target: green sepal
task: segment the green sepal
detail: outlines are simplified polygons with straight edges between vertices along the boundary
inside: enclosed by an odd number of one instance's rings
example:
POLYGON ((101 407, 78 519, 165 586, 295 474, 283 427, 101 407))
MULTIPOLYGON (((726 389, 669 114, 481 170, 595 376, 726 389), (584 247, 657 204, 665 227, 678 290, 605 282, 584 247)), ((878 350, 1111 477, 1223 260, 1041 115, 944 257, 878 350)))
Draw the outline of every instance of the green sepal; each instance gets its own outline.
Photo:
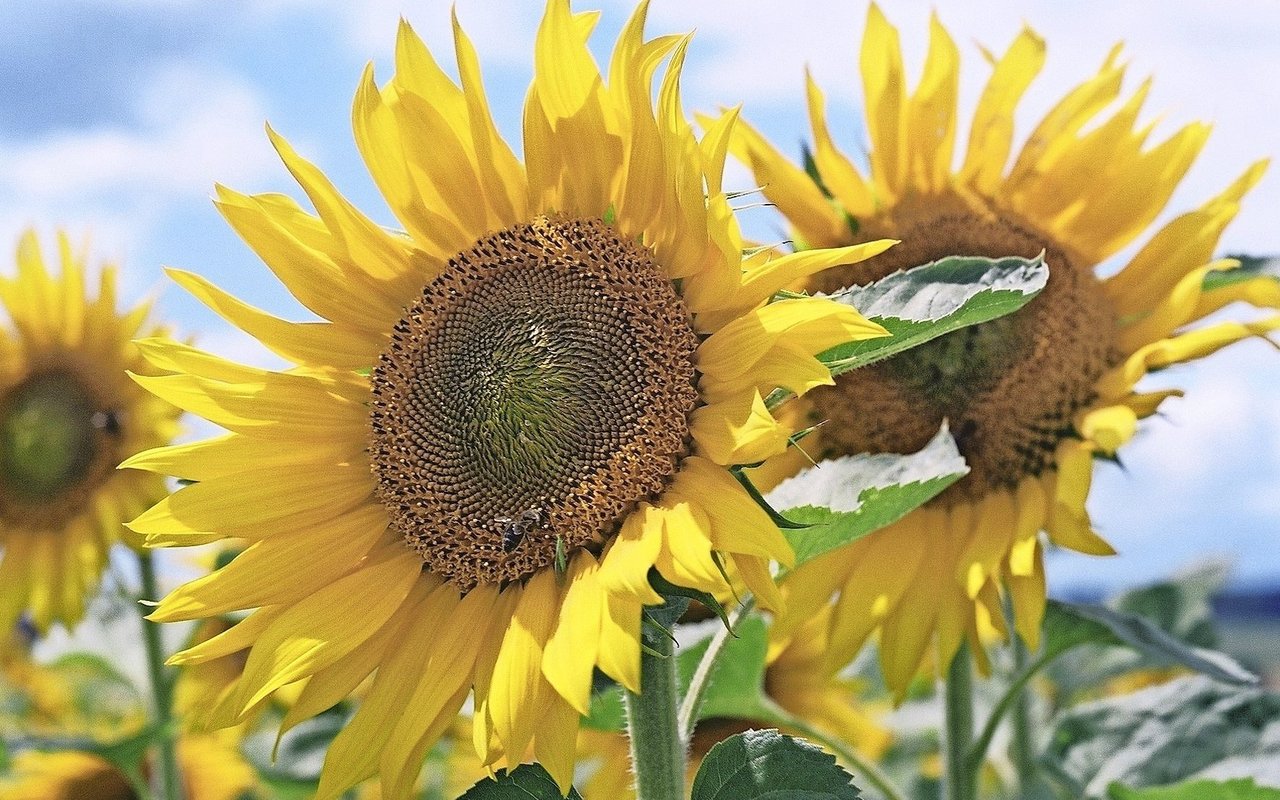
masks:
MULTIPOLYGON (((684 598, 686 609, 689 600, 695 600, 708 608, 722 621, 725 626, 729 628, 729 622, 726 610, 715 596, 707 592, 693 588, 677 586, 669 581, 655 568, 651 568, 648 575, 650 586, 658 593, 668 598, 684 598)), ((675 620, 671 620, 671 625, 675 625, 675 620)))
POLYGON ((1208 292, 1228 286, 1241 283, 1258 278, 1268 278, 1280 282, 1280 256, 1254 256, 1242 254, 1229 254, 1224 257, 1240 261, 1240 266, 1233 269, 1209 271, 1202 282, 1202 290, 1208 292))
POLYGON ((779 528, 783 530, 800 530, 810 527, 808 523, 795 522, 787 518, 774 509, 754 485, 744 471, 747 467, 736 466, 729 469, 731 473, 747 492, 752 499, 769 517, 772 522, 779 528))

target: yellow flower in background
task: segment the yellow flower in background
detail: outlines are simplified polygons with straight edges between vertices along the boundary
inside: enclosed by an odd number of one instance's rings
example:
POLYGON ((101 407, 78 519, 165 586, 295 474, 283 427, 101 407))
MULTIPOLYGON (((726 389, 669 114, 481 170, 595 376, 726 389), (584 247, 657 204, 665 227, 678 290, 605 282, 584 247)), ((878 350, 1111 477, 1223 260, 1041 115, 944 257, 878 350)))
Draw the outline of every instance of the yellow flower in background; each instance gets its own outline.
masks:
POLYGON ((834 598, 829 669, 839 670, 876 630, 887 682, 901 695, 935 640, 944 666, 967 637, 977 647, 983 625, 1004 626, 1000 593, 1009 591, 1019 633, 1034 647, 1045 603, 1042 529, 1057 546, 1099 556, 1114 552, 1092 529, 1085 507, 1095 457, 1111 457, 1172 391, 1148 392, 1134 388, 1147 372, 1207 355, 1232 342, 1274 330, 1278 320, 1186 327, 1236 299, 1277 306, 1277 290, 1271 280, 1244 281, 1211 291, 1201 290, 1206 273, 1234 265, 1211 260, 1220 235, 1266 167, 1257 162, 1217 197, 1161 227, 1115 274, 1100 278, 1095 269, 1135 240, 1155 220, 1207 138, 1208 125, 1194 123, 1151 145, 1152 126, 1136 122, 1150 83, 1104 114, 1120 95, 1123 69, 1114 50, 1098 73, 1075 88, 1039 122, 1008 169, 1015 106, 1045 60, 1044 42, 1025 29, 1000 59, 978 103, 959 170, 953 169, 959 58, 956 46, 935 17, 921 83, 907 95, 897 31, 871 6, 861 53, 871 171, 866 176, 831 143, 820 89, 808 79, 808 103, 814 134, 812 157, 820 185, 744 124, 736 149, 807 246, 829 247, 889 236, 904 242, 883 257, 823 273, 805 282, 808 289, 830 292, 950 255, 1032 257, 1045 250, 1051 277, 1042 293, 1017 314, 951 334, 876 366, 850 373, 805 398, 812 419, 830 419, 805 446, 823 458, 862 452, 914 452, 947 421, 972 472, 927 506, 891 527, 800 567, 785 584, 788 611, 773 631, 783 639, 834 598))
MULTIPOLYGON (((13 756, 8 774, 0 774, 0 796, 7 800, 137 800, 138 796, 126 776, 112 763, 95 754, 77 751, 50 752, 30 750, 20 752, 13 756)), ((183 797, 187 800, 250 800, 259 797, 257 775, 232 744, 214 736, 184 737, 178 744, 178 755, 183 781, 183 797)))
POLYGON ((428 751, 474 693, 474 745, 485 765, 520 763, 528 747, 564 788, 572 777, 579 715, 586 712, 595 668, 638 692, 641 608, 661 600, 647 583, 650 568, 679 585, 721 592, 727 575, 778 608, 767 562, 792 557, 781 533, 726 468, 783 452, 792 430, 776 421, 761 399, 779 386, 800 393, 832 379, 813 355, 839 342, 884 334, 845 305, 811 297, 768 302, 778 289, 820 269, 869 257, 891 244, 879 242, 778 257, 764 251, 748 257, 720 180, 737 113, 726 113, 698 140, 680 109, 679 79, 688 37, 643 38, 644 4, 620 35, 605 81, 585 44, 599 14, 571 14, 566 0, 551 0, 537 35, 534 82, 525 107, 523 164, 494 129, 472 43, 454 22, 459 85, 450 80, 408 25, 400 27, 394 79, 381 89, 367 71, 354 101, 354 134, 367 166, 406 233, 388 232, 350 205, 318 170, 272 133, 274 144, 319 216, 279 194, 247 196, 219 187, 218 206, 236 230, 320 322, 291 323, 267 316, 188 272, 172 276, 220 314, 298 366, 283 373, 245 367, 167 340, 140 342, 149 359, 175 375, 137 380, 151 391, 232 431, 222 438, 143 453, 127 466, 198 481, 138 517, 130 526, 155 546, 194 545, 237 536, 250 544, 229 566, 174 591, 151 618, 174 622, 257 608, 233 628, 174 657, 185 666, 248 651, 242 676, 210 715, 215 725, 243 720, 282 687, 304 684, 285 727, 327 709, 373 675, 361 707, 329 750, 318 796, 329 799, 376 773, 386 797, 406 796, 428 751), (653 76, 668 57, 655 105, 653 76))
POLYGON ((34 232, 27 231, 18 244, 16 277, 0 277, 0 297, 9 321, 0 332, 0 552, 0 631, 9 631, 25 611, 43 635, 55 621, 69 626, 78 621, 101 576, 110 546, 125 532, 123 524, 166 494, 163 478, 137 470, 118 471, 115 466, 129 455, 167 443, 176 431, 177 410, 137 387, 125 373, 147 369, 131 339, 139 335, 154 335, 160 329, 146 326, 148 303, 118 313, 114 268, 102 268, 95 298, 86 297, 86 261, 65 235, 58 235, 59 276, 49 271, 34 232))

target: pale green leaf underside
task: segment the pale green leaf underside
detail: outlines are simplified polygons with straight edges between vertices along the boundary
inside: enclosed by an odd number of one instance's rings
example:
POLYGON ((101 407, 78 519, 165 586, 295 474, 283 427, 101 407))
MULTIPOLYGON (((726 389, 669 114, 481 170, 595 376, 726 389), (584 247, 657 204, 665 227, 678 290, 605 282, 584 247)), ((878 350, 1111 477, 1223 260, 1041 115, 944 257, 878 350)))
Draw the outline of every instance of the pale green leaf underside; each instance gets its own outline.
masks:
POLYGON ((886 328, 893 336, 838 345, 818 356, 837 374, 871 364, 961 328, 989 321, 1020 309, 1043 289, 1048 279, 1049 269, 1040 256, 1030 259, 1012 257, 997 259, 953 256, 908 270, 895 273, 863 287, 852 287, 831 295, 832 299, 856 307, 864 316, 886 328))
POLYGON ((937 495, 969 471, 945 425, 920 452, 912 454, 867 454, 837 458, 807 469, 780 484, 767 497, 768 502, 792 521, 809 524, 807 528, 783 531, 795 551, 797 566, 892 523, 937 495))

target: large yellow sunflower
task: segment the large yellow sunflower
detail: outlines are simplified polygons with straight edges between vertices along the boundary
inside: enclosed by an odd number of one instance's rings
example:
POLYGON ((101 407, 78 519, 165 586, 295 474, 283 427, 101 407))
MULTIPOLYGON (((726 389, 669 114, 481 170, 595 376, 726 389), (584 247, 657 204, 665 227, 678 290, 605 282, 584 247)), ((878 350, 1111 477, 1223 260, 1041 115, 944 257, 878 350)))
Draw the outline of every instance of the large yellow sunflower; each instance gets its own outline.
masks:
POLYGON ((771 300, 778 289, 815 270, 881 253, 888 241, 779 257, 761 252, 747 257, 720 178, 736 113, 726 113, 699 141, 684 118, 677 88, 688 37, 643 38, 644 4, 619 36, 606 82, 585 44, 598 14, 571 14, 566 0, 550 0, 536 38, 535 76, 525 108, 523 164, 498 134, 488 109, 475 50, 456 22, 457 86, 406 24, 399 29, 395 77, 381 89, 367 71, 353 103, 356 144, 405 233, 383 230, 344 200, 321 173, 273 133, 272 141, 319 216, 280 195, 247 196, 219 187, 217 207, 296 297, 324 321, 294 324, 264 315, 194 275, 175 272, 174 279, 297 367, 280 373, 241 366, 167 340, 140 343, 150 359, 177 374, 137 380, 155 393, 230 430, 223 438, 147 452, 127 464, 195 481, 130 524, 153 545, 193 545, 233 536, 251 543, 230 565, 165 597, 152 618, 170 622, 257 609, 232 629, 175 657, 174 664, 198 663, 248 649, 243 675, 211 715, 216 725, 241 720, 280 688, 306 680, 289 720, 322 712, 374 674, 360 709, 329 750, 318 795, 326 799, 377 773, 388 798, 406 794, 427 751, 473 693, 475 744, 484 764, 519 763, 529 746, 563 787, 571 778, 579 714, 587 710, 594 668, 638 692, 641 607, 660 600, 647 581, 651 568, 681 586, 723 591, 726 573, 777 608, 767 562, 791 557, 784 538, 726 467, 759 461, 787 448, 790 429, 775 420, 761 399, 779 385, 799 393, 832 380, 814 354, 838 342, 883 334, 847 307, 817 298, 771 300), (655 106, 650 98, 654 73, 670 57, 655 106))
POLYGON ((830 247, 891 235, 904 243, 870 262, 831 270, 806 281, 809 289, 831 292, 948 255, 1046 255, 1051 274, 1045 291, 1017 314, 956 333, 873 367, 848 374, 804 399, 813 418, 830 420, 805 446, 815 455, 915 451, 947 420, 972 472, 927 506, 884 531, 802 566, 785 583, 788 612, 774 631, 783 639, 834 597, 829 668, 837 669, 877 630, 887 681, 902 693, 935 638, 944 667, 966 637, 977 643, 980 624, 1003 626, 1001 592, 1009 591, 1019 633, 1034 647, 1045 601, 1042 529, 1055 545, 1098 556, 1114 552, 1092 529, 1085 507, 1095 457, 1109 457, 1173 391, 1149 392, 1135 388, 1147 372, 1207 355, 1232 342, 1275 329, 1278 322, 1222 322, 1189 330, 1187 326, 1236 299, 1274 306, 1280 298, 1271 281, 1244 281, 1212 291, 1201 290, 1206 273, 1233 265, 1211 261, 1219 236, 1266 167, 1257 162, 1217 197, 1161 227, 1113 276, 1100 278, 1095 269, 1139 236, 1158 215, 1206 139, 1208 126, 1192 123, 1160 143, 1148 144, 1152 126, 1136 123, 1149 84, 1099 118, 1120 95, 1123 69, 1114 50, 1098 73, 1070 92, 1035 128, 1008 169, 1015 105, 1044 62, 1044 42, 1026 29, 999 60, 976 108, 960 168, 953 169, 959 60, 956 46, 935 16, 922 81, 908 97, 896 30, 871 6, 861 53, 871 173, 865 175, 831 143, 820 89, 807 81, 817 182, 744 124, 735 148, 807 246, 830 247))
POLYGON ((8 632, 26 611, 42 634, 56 621, 69 626, 81 619, 86 599, 96 587, 110 547, 125 531, 121 525, 164 496, 166 488, 162 477, 136 470, 116 471, 116 465, 125 457, 168 442, 176 431, 177 410, 134 385, 125 372, 146 368, 131 339, 144 332, 148 303, 117 313, 114 269, 102 268, 96 298, 85 297, 85 261, 64 234, 57 237, 61 275, 50 274, 33 231, 22 235, 17 252, 17 276, 0 278, 0 301, 7 312, 9 327, 0 330, 0 556, 0 631, 8 632))

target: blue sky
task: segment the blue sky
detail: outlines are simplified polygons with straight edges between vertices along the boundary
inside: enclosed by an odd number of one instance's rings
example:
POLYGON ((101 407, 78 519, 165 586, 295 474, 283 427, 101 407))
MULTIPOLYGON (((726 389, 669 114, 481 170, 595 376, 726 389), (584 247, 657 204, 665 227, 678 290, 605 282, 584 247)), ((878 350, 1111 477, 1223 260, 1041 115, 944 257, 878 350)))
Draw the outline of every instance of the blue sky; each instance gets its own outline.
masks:
MULTIPOLYGON (((213 351, 258 363, 274 363, 253 343, 235 333, 161 277, 161 264, 195 270, 258 305, 293 319, 305 315, 216 214, 209 199, 214 180, 244 191, 296 191, 271 151, 262 128, 267 119, 377 220, 392 222, 356 154, 349 127, 351 95, 367 60, 388 76, 396 19, 404 14, 446 63, 450 54, 449 4, 432 0, 220 0, 10 0, 0 5, 0 246, 9 247, 24 226, 35 223, 46 235, 58 224, 91 241, 93 253, 124 265, 129 296, 159 293, 159 312, 213 351)), ((912 80, 920 71, 929 11, 934 6, 962 48, 962 108, 971 109, 987 72, 977 44, 1001 51, 1025 21, 1049 40, 1049 63, 1023 103, 1018 129, 1022 134, 1066 89, 1096 67, 1116 40, 1126 40, 1132 88, 1149 73, 1157 78, 1147 114, 1166 133, 1195 118, 1216 123, 1209 146, 1169 206, 1174 213, 1201 203, 1258 156, 1280 153, 1280 43, 1280 6, 1269 0, 1174 2, 909 0, 884 4, 901 31, 912 80)), ((1091 506, 1097 528, 1123 551, 1120 558, 1054 557, 1050 579, 1059 586, 1120 586, 1165 574, 1202 554, 1233 557, 1238 581, 1255 584, 1280 579, 1280 356, 1260 342, 1247 342, 1209 362, 1161 374, 1156 383, 1187 388, 1124 454, 1126 469, 1101 468, 1091 506)), ((862 146, 856 61, 865 7, 861 2, 730 0, 653 0, 650 33, 697 31, 684 82, 688 110, 745 102, 745 115, 791 150, 806 134, 801 77, 807 63, 827 92, 838 140, 852 152, 862 146)), ((542 3, 458 0, 458 14, 478 46, 500 127, 517 142, 519 109, 530 73, 531 43, 542 3)), ((1224 240, 1224 250, 1280 254, 1280 175, 1272 174, 1254 194, 1224 240)), ((597 39, 602 53, 631 9, 626 2, 607 2, 597 39)), ((748 228, 766 237, 779 223, 759 210, 747 218, 748 228)), ((728 180, 749 188, 747 173, 737 168, 728 180)))

